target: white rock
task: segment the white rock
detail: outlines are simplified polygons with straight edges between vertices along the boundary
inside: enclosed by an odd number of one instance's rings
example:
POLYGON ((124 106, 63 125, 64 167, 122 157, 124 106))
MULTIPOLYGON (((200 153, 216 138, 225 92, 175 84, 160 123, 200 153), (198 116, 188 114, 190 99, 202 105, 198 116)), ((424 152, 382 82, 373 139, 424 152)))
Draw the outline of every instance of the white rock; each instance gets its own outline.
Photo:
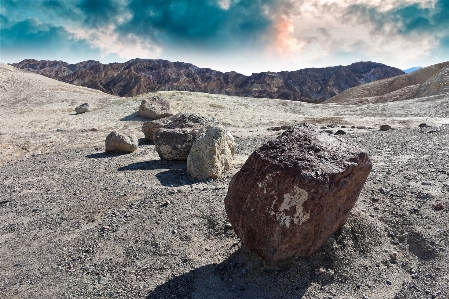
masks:
POLYGON ((114 131, 107 136, 105 143, 105 148, 106 152, 129 153, 133 152, 137 150, 138 144, 138 140, 135 136, 131 135, 125 135, 125 134, 114 131))
POLYGON ((193 144, 187 159, 187 170, 189 174, 198 179, 217 178, 221 176, 225 171, 229 170, 232 165, 235 147, 234 138, 226 129, 218 125, 210 125, 201 129, 198 134, 197 138, 193 144))

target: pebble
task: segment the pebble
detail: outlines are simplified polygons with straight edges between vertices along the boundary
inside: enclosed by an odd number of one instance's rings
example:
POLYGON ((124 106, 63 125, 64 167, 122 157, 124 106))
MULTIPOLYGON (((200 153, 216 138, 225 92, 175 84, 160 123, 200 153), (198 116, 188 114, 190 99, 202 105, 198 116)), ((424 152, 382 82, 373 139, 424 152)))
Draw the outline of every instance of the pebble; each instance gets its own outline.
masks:
POLYGON ((392 263, 396 263, 398 258, 398 252, 394 251, 393 251, 389 253, 390 262, 392 263))
POLYGON ((344 135, 347 133, 343 130, 337 130, 335 133, 335 135, 344 135))

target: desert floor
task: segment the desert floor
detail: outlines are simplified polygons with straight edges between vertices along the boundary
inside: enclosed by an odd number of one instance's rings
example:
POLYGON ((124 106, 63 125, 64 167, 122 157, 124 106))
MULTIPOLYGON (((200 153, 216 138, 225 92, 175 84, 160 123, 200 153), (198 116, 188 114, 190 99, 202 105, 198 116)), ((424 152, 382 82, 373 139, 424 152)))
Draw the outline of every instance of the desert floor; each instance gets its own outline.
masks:
POLYGON ((156 94, 169 100, 177 112, 188 112, 216 118, 229 128, 236 139, 237 146, 234 166, 224 177, 216 180, 199 181, 187 175, 185 162, 160 161, 152 143, 145 140, 141 128, 144 119, 138 117, 136 112, 142 99, 153 94, 129 98, 118 98, 90 89, 66 84, 0 64, 0 298, 445 298, 449 297, 449 197, 449 94, 391 103, 359 105, 313 104, 279 100, 244 98, 185 92, 160 92, 156 94), (373 163, 373 170, 348 221, 320 250, 309 257, 296 258, 277 264, 267 264, 244 247, 228 225, 223 202, 230 180, 256 148, 282 132, 267 129, 301 122, 309 122, 347 131, 342 137, 368 151, 373 163), (139 150, 127 155, 104 154, 104 138, 113 130, 131 133, 140 138, 139 150), (95 109, 88 113, 76 115, 73 108, 87 101, 95 109), (380 124, 390 124, 395 129, 383 132, 378 130, 380 124), (419 128, 419 123, 426 123, 431 127, 419 128), (390 258, 397 251, 397 261, 390 258))

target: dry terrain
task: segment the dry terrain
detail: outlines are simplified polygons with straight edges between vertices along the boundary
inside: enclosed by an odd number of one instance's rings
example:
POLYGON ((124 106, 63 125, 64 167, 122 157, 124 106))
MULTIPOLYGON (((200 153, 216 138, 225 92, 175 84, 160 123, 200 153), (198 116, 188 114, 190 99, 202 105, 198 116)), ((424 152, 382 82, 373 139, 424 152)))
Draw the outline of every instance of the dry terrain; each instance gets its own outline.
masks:
POLYGON ((158 92, 159 96, 167 98, 178 112, 189 112, 217 118, 228 127, 236 138, 236 157, 234 167, 222 179, 199 181, 187 175, 185 162, 160 161, 152 143, 144 140, 140 130, 143 120, 135 115, 143 95, 131 98, 119 98, 90 89, 67 84, 0 64, 0 298, 398 298, 449 298, 449 292, 449 198, 449 93, 401 101, 361 105, 313 104, 282 100, 244 98, 186 92, 158 92), (348 222, 317 252, 310 257, 296 258, 277 264, 267 264, 241 244, 228 224, 223 202, 230 179, 240 168, 250 153, 267 140, 281 133, 268 128, 307 121, 332 130, 342 129, 347 133, 343 138, 364 148, 369 152, 374 167, 348 222), (112 129, 133 133, 141 139, 139 149, 131 155, 104 154, 104 139, 112 129), (74 115, 74 107, 85 102, 90 103, 94 111, 79 115, 74 115), (390 124, 393 130, 383 132, 378 130, 380 124, 390 124), (418 128, 419 123, 427 123, 430 127, 418 128))

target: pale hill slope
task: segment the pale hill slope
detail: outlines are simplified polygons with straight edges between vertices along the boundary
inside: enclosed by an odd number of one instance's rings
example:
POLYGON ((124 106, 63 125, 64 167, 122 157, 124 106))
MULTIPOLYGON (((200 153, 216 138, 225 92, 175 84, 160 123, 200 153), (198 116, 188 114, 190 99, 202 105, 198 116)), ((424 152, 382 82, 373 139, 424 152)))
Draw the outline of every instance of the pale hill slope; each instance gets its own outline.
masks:
POLYGON ((398 101, 444 94, 448 92, 449 76, 449 62, 444 62, 423 68, 411 73, 369 83, 352 88, 345 91, 326 101, 326 103, 357 104, 368 103, 377 103, 398 101))

